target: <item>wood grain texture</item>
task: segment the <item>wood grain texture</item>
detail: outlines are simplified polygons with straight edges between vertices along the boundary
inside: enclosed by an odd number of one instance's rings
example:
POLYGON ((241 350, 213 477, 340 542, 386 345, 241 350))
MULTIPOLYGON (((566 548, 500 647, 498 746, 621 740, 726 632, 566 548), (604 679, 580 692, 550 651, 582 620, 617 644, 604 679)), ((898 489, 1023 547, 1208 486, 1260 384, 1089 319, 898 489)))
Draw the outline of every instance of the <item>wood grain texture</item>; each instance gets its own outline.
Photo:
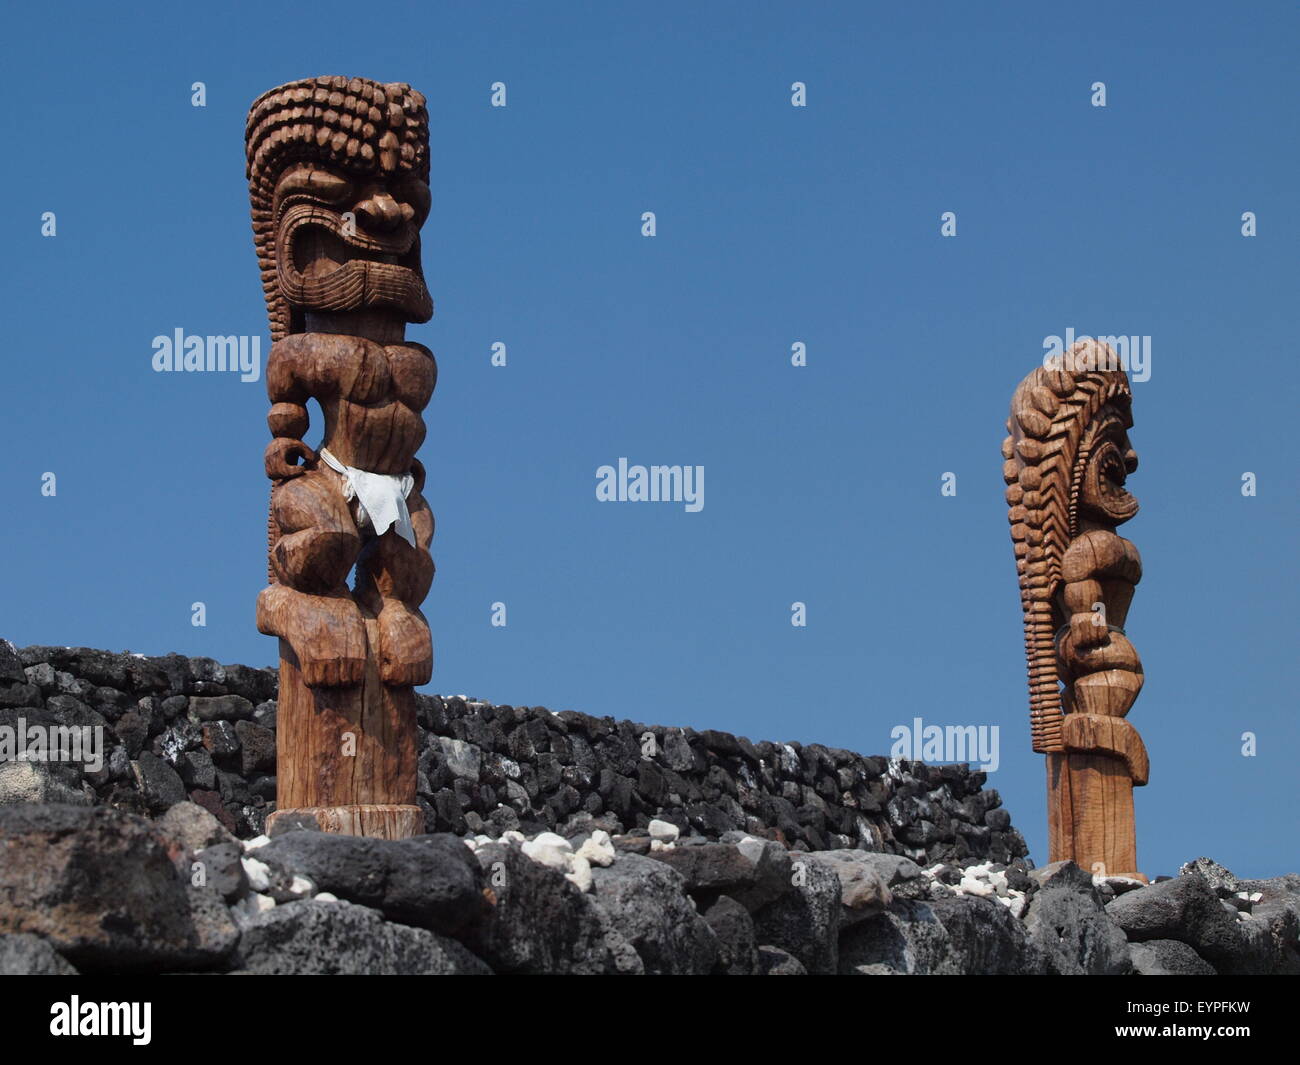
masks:
POLYGON ((1123 760, 1103 754, 1072 752, 1047 755, 1048 776, 1049 861, 1071 860, 1094 875, 1126 877, 1146 881, 1147 877, 1138 870, 1132 782, 1123 760))
POLYGON ((257 628, 280 639, 277 810, 270 823, 308 811, 322 830, 391 837, 423 831, 416 795, 415 686, 429 682, 432 668, 431 634, 420 608, 435 573, 429 550, 435 521, 422 493, 425 473, 415 454, 426 436, 422 413, 436 385, 436 362, 427 347, 405 341, 405 324, 426 321, 433 312, 420 261, 419 231, 429 211, 427 117, 424 98, 404 84, 325 76, 294 82, 267 92, 252 105, 245 133, 255 241, 274 341, 267 363, 270 442, 263 461, 272 485, 268 530, 269 585, 257 599, 257 628), (368 490, 381 492, 380 508, 409 511, 410 528, 375 521, 358 496, 368 490), (320 448, 306 445, 313 399, 324 415, 320 448))
POLYGON ((1065 716, 1064 741, 1067 751, 1105 754, 1122 760, 1134 786, 1146 785, 1149 775, 1149 760, 1143 741, 1135 728, 1121 717, 1075 712, 1065 716))
POLYGON ((277 811, 268 816, 267 827, 269 832, 280 819, 291 819, 300 824, 306 819, 314 823, 320 831, 388 839, 403 839, 424 833, 424 813, 418 805, 353 804, 339 807, 319 807, 277 811))

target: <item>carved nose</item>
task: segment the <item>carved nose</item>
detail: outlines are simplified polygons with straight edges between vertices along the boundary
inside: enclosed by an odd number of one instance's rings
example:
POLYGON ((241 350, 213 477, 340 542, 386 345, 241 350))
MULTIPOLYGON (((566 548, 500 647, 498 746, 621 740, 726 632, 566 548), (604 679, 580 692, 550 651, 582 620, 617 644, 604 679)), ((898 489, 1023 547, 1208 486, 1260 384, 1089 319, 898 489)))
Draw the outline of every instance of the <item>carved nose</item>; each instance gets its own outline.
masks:
POLYGON ((402 208, 390 194, 378 193, 357 204, 356 212, 367 228, 378 230, 391 230, 403 222, 405 214, 402 208))
POLYGON ((1138 457, 1137 453, 1134 449, 1130 448, 1124 453, 1124 460, 1126 472, 1130 474, 1136 471, 1138 467, 1138 457))

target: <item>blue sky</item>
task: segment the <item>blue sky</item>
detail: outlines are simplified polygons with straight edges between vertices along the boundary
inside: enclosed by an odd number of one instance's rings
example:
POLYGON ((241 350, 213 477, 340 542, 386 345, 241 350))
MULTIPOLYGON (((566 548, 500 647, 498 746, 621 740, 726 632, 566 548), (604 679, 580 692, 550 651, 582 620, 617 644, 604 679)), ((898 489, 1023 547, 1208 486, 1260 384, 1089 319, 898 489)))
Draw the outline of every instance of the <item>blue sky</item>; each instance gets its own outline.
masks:
POLYGON ((264 581, 265 387, 230 375, 153 373, 151 338, 162 333, 260 334, 269 343, 247 216, 242 140, 247 105, 265 89, 302 76, 339 73, 410 82, 430 98, 433 208, 424 230, 425 271, 438 312, 408 334, 436 351, 441 372, 424 447, 439 573, 425 607, 435 636, 435 691, 885 753, 897 723, 999 725, 1002 764, 992 778, 1039 861, 1046 859, 1042 760, 1029 749, 1018 597, 997 453, 1010 395, 1054 333, 1150 335, 1151 379, 1135 385, 1138 517, 1125 528, 1146 562, 1127 628, 1148 677, 1131 717, 1152 754, 1152 785, 1137 792, 1139 860, 1152 876, 1204 852, 1244 875, 1271 875, 1299 866, 1294 443, 1298 22, 1293 4, 1085 5, 655 4, 354 5, 326 3, 95 8, 27 5, 8 15, 9 166, 5 168, 6 344, 0 633, 18 643, 77 644, 272 664, 276 642, 255 632, 253 602, 264 581), (705 507, 597 502, 595 470, 624 456, 635 462, 705 466, 705 507), (494 81, 507 84, 507 108, 488 106, 494 81), (807 83, 807 108, 790 106, 792 82, 807 83), (942 212, 957 213, 957 237, 940 237, 942 212), (807 603, 807 628, 791 627, 792 602, 807 603), (1241 236, 1242 212, 1256 212, 1258 236, 1241 236), (1106 82, 1107 107, 1090 106, 1093 82, 1106 82), (190 106, 193 82, 206 83, 207 107, 190 106), (957 496, 940 496, 942 473, 957 474, 957 496), (641 236, 642 212, 656 212, 657 236, 641 236), (790 366, 794 342, 807 344, 808 366, 790 366), (44 211, 56 212, 57 237, 40 235, 44 211), (41 496, 42 473, 57 473, 57 496, 41 496), (507 344, 507 367, 489 364, 495 341, 507 344), (496 601, 507 604, 507 627, 489 625, 496 601), (1240 755, 1244 731, 1258 736, 1258 755, 1240 755), (194 601, 206 604, 207 626, 190 625, 194 601), (1245 471, 1258 477, 1256 497, 1240 494, 1245 471))

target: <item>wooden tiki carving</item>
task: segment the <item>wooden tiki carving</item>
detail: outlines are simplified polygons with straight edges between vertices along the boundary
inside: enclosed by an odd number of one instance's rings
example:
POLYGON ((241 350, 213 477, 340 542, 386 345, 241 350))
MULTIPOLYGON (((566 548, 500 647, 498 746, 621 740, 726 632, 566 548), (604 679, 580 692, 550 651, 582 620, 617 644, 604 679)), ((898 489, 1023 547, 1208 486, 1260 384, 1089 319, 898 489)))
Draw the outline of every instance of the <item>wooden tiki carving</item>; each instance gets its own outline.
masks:
POLYGON ((255 242, 274 340, 266 370, 271 435, 264 466, 272 483, 269 522, 269 583, 257 600, 257 628, 280 639, 277 810, 271 818, 310 817, 324 830, 397 839, 423 832, 423 815, 416 803, 417 755, 414 686, 430 681, 432 640, 420 608, 435 572, 428 550, 435 523, 422 494, 425 472, 415 456, 426 434, 421 413, 435 388, 436 364, 428 348, 405 341, 405 324, 429 320, 433 306, 421 272, 419 231, 429 210, 428 123, 424 97, 404 84, 383 84, 360 78, 318 77, 271 89, 252 105, 246 127, 246 149, 255 242), (309 400, 316 400, 324 421, 320 448, 308 447, 309 400))
POLYGON ((1130 602, 1142 572, 1138 550, 1114 530, 1137 513, 1138 501, 1126 490, 1126 478, 1138 465, 1126 432, 1132 425, 1130 383, 1111 348, 1087 339, 1028 375, 1015 391, 1002 450, 1007 499, 1023 608, 1033 748, 1047 757, 1050 862, 1069 858, 1093 873, 1145 878, 1138 872, 1132 788, 1148 783, 1148 759, 1142 740, 1126 717, 1144 683, 1141 663, 1124 630, 1130 602))

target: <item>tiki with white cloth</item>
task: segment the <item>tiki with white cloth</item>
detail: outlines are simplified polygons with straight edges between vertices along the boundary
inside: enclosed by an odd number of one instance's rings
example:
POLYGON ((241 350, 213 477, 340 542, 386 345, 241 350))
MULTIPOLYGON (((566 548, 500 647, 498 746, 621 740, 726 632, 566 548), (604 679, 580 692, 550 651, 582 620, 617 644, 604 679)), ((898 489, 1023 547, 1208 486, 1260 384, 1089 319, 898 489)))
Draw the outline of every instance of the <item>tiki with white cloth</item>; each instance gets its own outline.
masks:
POLYGON ((271 437, 264 461, 272 486, 269 525, 269 585, 257 598, 257 628, 281 639, 276 808, 271 820, 293 816, 329 831, 400 839, 425 830, 416 798, 417 760, 414 688, 432 677, 431 634, 420 609, 435 572, 428 550, 435 523, 422 494, 425 472, 415 456, 426 435, 422 414, 436 382, 436 364, 428 348, 405 340, 405 323, 428 321, 433 307, 421 270, 419 230, 429 211, 428 121, 423 97, 406 85, 323 76, 295 82, 264 93, 249 110, 246 141, 254 236, 274 339, 266 372, 271 437), (310 400, 316 400, 324 421, 320 446, 307 446, 310 400))

